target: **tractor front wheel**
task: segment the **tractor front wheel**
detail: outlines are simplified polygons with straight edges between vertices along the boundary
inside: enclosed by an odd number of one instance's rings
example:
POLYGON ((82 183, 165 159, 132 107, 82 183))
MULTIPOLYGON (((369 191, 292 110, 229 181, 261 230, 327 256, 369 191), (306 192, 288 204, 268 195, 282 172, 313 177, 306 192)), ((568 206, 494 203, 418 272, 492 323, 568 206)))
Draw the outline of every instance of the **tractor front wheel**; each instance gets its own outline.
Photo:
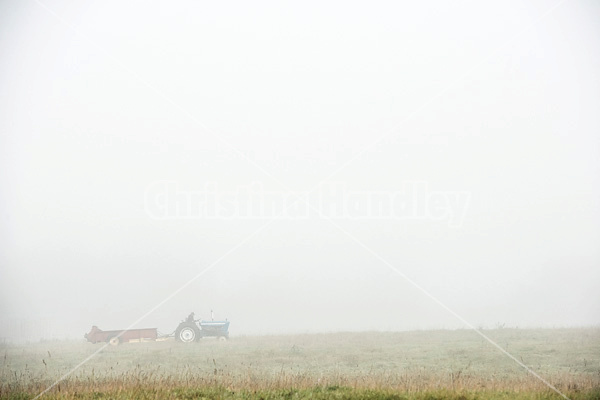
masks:
POLYGON ((198 327, 193 323, 183 323, 176 329, 175 336, 176 340, 182 342, 186 343, 190 343, 198 340, 200 336, 200 332, 198 327))

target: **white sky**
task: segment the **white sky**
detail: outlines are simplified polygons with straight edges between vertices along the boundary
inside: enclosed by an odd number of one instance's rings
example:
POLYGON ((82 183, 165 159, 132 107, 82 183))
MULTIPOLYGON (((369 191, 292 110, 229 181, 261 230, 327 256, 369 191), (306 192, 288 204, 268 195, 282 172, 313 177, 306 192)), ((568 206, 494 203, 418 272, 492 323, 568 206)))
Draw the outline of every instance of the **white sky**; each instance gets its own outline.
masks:
MULTIPOLYGON (((388 136, 340 170, 331 180, 355 191, 400 191, 406 182, 426 182, 430 191, 470 193, 469 207, 459 227, 432 219, 334 220, 342 227, 473 324, 487 326, 564 326, 600 324, 600 117, 600 6, 594 1, 569 0, 534 24, 555 2, 295 2, 182 2, 161 6, 144 2, 93 2, 41 1, 5 1, 0 4, 0 202, 2 215, 0 255, 0 337, 14 338, 30 321, 46 321, 48 335, 79 337, 94 323, 102 328, 123 328, 258 229, 267 219, 152 219, 145 208, 145 192, 156 181, 175 181, 182 190, 200 191, 210 182, 229 192, 256 182, 267 190, 308 191, 388 131, 388 136)), ((381 329, 452 328, 463 325, 325 219, 276 220, 140 324, 170 331, 191 311, 208 318, 211 309, 232 321, 231 334, 381 329)))

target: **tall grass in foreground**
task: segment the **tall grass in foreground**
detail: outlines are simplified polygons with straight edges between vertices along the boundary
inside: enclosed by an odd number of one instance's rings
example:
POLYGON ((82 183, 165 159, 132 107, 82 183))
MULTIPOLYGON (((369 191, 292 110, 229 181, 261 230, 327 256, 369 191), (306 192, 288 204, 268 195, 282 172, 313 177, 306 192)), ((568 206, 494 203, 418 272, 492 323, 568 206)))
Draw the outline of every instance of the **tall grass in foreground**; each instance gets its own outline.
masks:
MULTIPOLYGON (((558 395, 511 360, 502 355, 469 331, 436 331, 432 332, 367 333, 250 337, 235 338, 226 343, 209 340, 189 345, 172 342, 162 343, 127 344, 106 348, 87 364, 50 391, 44 398, 121 398, 125 399, 200 398, 244 399, 249 398, 430 399, 559 399, 558 395)), ((600 329, 572 329, 568 330, 499 330, 487 333, 572 399, 600 399, 600 329)), ((22 346, 3 346, 3 365, 0 371, 0 398, 13 399, 34 397, 72 367, 100 346, 77 342, 51 342, 22 346)))
MULTIPOLYGON (((508 389, 449 389, 445 388, 411 391, 389 388, 356 388, 334 385, 323 385, 308 387, 292 387, 251 389, 197 384, 168 384, 159 381, 146 384, 136 383, 124 385, 113 382, 106 382, 89 386, 79 383, 75 384, 69 383, 61 384, 44 395, 44 399, 333 399, 373 399, 438 400, 513 399, 522 400, 563 399, 560 395, 546 388, 522 390, 508 389)), ((34 385, 25 390, 0 391, 0 399, 31 399, 44 389, 34 385)), ((573 400, 600 400, 600 388, 590 389, 566 390, 562 392, 573 400)))

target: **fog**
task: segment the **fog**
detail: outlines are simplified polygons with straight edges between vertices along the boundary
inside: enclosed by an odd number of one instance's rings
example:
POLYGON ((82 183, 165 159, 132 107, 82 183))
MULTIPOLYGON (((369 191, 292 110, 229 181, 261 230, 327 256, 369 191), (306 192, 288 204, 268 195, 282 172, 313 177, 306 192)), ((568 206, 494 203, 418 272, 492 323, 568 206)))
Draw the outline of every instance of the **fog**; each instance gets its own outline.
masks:
POLYGON ((124 329, 177 291, 136 325, 169 333, 192 311, 204 318, 229 319, 231 335, 313 332, 465 328, 466 324, 433 300, 432 296, 476 327, 556 327, 600 324, 600 78, 600 6, 594 1, 481 2, 200 2, 159 3, 108 1, 92 3, 41 0, 0 3, 0 338, 10 341, 81 337, 93 324, 105 329, 124 329))

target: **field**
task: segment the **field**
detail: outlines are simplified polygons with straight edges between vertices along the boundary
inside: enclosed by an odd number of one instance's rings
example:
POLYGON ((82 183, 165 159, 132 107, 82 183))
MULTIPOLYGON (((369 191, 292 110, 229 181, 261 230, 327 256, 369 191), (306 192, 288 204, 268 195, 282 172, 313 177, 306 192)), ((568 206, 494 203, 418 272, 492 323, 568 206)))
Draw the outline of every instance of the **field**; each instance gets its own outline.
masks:
MULTIPOLYGON (((185 344, 173 342, 131 343, 108 347, 43 396, 43 398, 78 399, 124 398, 133 399, 182 399, 205 398, 242 399, 250 398, 423 399, 557 399, 562 398, 471 330, 433 331, 350 333, 234 337, 227 342, 205 339, 199 343, 185 344)), ((600 328, 576 329, 507 329, 485 330, 486 334, 572 399, 600 399, 600 328)), ((2 345, 2 363, 0 373, 0 399, 33 398, 59 377, 102 346, 79 341, 51 341, 24 345, 2 345)))

